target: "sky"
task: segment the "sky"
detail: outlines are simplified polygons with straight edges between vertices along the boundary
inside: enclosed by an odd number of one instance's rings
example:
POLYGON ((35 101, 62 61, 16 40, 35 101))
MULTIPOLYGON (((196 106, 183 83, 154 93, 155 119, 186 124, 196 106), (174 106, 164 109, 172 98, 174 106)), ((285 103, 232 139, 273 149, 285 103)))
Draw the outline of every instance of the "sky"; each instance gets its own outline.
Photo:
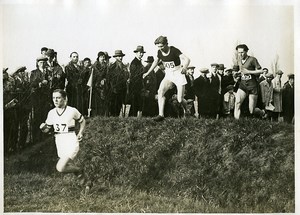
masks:
POLYGON ((120 49, 126 54, 123 61, 129 64, 134 57, 133 50, 139 45, 143 45, 146 51, 144 59, 149 55, 157 56, 157 49, 153 42, 158 36, 163 35, 168 37, 169 44, 178 48, 191 59, 191 65, 196 66, 196 73, 200 68, 209 67, 211 63, 223 63, 228 68, 232 66, 235 48, 238 43, 246 43, 249 48, 249 54, 255 56, 261 65, 270 69, 277 56, 279 65, 286 75, 294 72, 294 4, 290 1, 264 1, 259 1, 265 3, 250 3, 250 1, 190 0, 100 0, 96 1, 90 0, 63 0, 29 1, 1 1, 3 47, 2 50, 4 67, 8 67, 11 74, 20 66, 27 66, 28 73, 35 68, 35 59, 40 56, 40 49, 44 46, 52 48, 58 52, 58 60, 61 65, 65 65, 70 61, 69 56, 72 51, 78 51, 80 59, 88 57, 94 61, 99 51, 107 51, 112 56, 115 50, 120 49))

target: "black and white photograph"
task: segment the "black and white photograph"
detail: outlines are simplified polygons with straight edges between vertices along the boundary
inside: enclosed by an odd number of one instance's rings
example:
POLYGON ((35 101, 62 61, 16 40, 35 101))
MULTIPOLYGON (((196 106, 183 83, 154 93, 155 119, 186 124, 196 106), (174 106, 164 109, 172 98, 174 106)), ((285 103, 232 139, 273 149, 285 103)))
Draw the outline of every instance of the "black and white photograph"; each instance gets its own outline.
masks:
POLYGON ((298 92, 299 49, 300 3, 294 0, 122 0, 0 0, 0 64, 2 68, 0 89, 1 111, 0 187, 1 193, 0 212, 6 214, 106 214, 110 213, 138 214, 142 213, 155 214, 217 214, 221 213, 246 214, 294 214, 298 212, 299 148, 297 144, 299 129, 297 118, 298 92))

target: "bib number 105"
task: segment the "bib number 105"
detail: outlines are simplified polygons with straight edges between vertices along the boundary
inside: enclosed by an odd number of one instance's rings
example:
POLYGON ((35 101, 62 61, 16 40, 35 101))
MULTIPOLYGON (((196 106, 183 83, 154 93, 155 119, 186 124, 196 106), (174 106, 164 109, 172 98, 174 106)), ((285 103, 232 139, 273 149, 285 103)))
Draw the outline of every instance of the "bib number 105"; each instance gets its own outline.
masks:
POLYGON ((54 127, 54 131, 56 132, 63 133, 68 132, 68 129, 67 124, 55 124, 54 127))
POLYGON ((164 67, 168 69, 173 68, 175 68, 175 66, 174 62, 164 62, 164 67))

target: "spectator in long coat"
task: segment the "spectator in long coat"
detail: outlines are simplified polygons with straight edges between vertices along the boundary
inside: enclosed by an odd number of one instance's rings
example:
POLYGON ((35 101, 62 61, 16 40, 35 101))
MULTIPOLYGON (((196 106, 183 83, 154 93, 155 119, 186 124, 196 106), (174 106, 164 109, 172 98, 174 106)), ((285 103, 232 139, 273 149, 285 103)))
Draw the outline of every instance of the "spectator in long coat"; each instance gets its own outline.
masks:
POLYGON ((4 151, 5 155, 15 150, 16 150, 18 136, 16 134, 18 133, 17 120, 17 105, 18 101, 15 96, 14 91, 15 89, 14 80, 7 72, 8 68, 7 68, 3 70, 3 105, 4 113, 3 111, 4 139, 4 151))
POLYGON ((127 83, 129 76, 129 74, 126 66, 122 61, 125 54, 123 54, 122 50, 116 50, 114 56, 113 56, 116 60, 114 63, 110 65, 109 70, 107 76, 108 87, 109 109, 109 115, 112 116, 119 116, 120 112, 122 108, 122 104, 125 104, 125 102, 127 94, 127 83))
POLYGON ((281 70, 277 70, 275 78, 272 80, 273 90, 273 101, 275 109, 274 108, 272 119, 274 121, 278 121, 279 114, 282 112, 282 87, 281 78, 283 73, 281 70))
POLYGON ((198 110, 198 114, 196 111, 196 115, 200 114, 199 115, 200 117, 215 118, 217 117, 217 115, 219 108, 218 99, 219 101, 219 95, 218 91, 219 89, 219 85, 218 78, 209 73, 208 69, 203 68, 199 71, 203 74, 196 79, 195 78, 194 85, 194 90, 196 97, 197 95, 198 110))
POLYGON ((36 64, 37 69, 31 71, 30 78, 31 98, 31 102, 33 110, 32 117, 32 138, 33 138, 32 142, 35 143, 41 140, 45 137, 47 137, 40 131, 39 126, 44 120, 47 116, 48 111, 51 109, 51 104, 49 99, 50 91, 48 76, 47 71, 45 68, 45 64, 47 60, 47 57, 42 56, 38 58, 37 57, 36 64))
POLYGON ((273 74, 269 73, 266 76, 266 80, 262 81, 259 85, 260 85, 261 99, 262 97, 263 110, 264 108, 266 112, 268 117, 266 118, 270 119, 272 118, 273 110, 269 109, 268 107, 273 106, 273 86, 272 84, 273 74))
POLYGON ((129 100, 131 105, 129 113, 129 116, 134 116, 141 117, 142 115, 142 107, 143 103, 141 94, 143 86, 143 79, 144 67, 141 61, 143 56, 145 52, 143 46, 137 46, 136 50, 133 51, 136 55, 135 57, 130 64, 130 68, 129 87, 129 100))
POLYGON ((106 56, 105 52, 99 51, 97 57, 98 55, 97 59, 93 65, 94 72, 93 73, 93 82, 92 103, 92 116, 99 115, 101 116, 108 115, 108 105, 107 88, 107 83, 106 78, 108 71, 108 65, 106 61, 106 56))
POLYGON ((83 67, 80 64, 78 60, 79 60, 79 56, 77 52, 72 52, 70 55, 71 60, 65 68, 65 70, 67 78, 67 82, 66 91, 68 95, 68 104, 73 107, 77 108, 81 113, 82 111, 82 96, 81 92, 82 80, 83 67))
POLYGON ((187 113, 191 115, 192 117, 195 113, 195 109, 194 104, 195 98, 195 94, 193 86, 194 84, 194 71, 195 67, 193 66, 189 66, 187 69, 186 77, 187 83, 185 87, 185 92, 184 99, 186 100, 187 104, 187 113))
POLYGON ((282 95, 283 101, 283 113, 284 121, 288 123, 293 123, 294 117, 294 74, 290 74, 289 76, 288 74, 288 81, 284 84, 283 89, 282 95))
MULTIPOLYGON (((147 75, 143 81, 142 97, 143 101, 142 111, 142 115, 148 117, 153 117, 157 115, 158 113, 158 105, 156 100, 155 97, 157 93, 157 81, 156 74, 153 70, 148 76, 147 75)), ((154 57, 152 56, 148 56, 146 61, 145 61, 147 64, 144 69, 144 72, 147 72, 151 66, 154 61, 154 57)))
POLYGON ((47 69, 48 78, 50 90, 49 98, 52 105, 52 92, 56 89, 64 89, 65 87, 66 75, 62 68, 57 62, 57 53, 52 49, 48 49, 46 53, 48 60, 45 65, 46 71, 47 69))

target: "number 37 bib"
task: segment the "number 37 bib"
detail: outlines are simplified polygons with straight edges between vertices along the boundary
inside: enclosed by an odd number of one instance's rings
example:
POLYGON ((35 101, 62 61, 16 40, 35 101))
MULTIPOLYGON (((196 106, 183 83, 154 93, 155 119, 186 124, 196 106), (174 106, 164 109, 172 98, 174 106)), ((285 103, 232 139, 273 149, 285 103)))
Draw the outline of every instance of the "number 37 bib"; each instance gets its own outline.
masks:
POLYGON ((55 132, 60 133, 67 133, 68 132, 68 128, 67 124, 63 123, 58 123, 60 124, 55 124, 53 125, 54 129, 55 132))

